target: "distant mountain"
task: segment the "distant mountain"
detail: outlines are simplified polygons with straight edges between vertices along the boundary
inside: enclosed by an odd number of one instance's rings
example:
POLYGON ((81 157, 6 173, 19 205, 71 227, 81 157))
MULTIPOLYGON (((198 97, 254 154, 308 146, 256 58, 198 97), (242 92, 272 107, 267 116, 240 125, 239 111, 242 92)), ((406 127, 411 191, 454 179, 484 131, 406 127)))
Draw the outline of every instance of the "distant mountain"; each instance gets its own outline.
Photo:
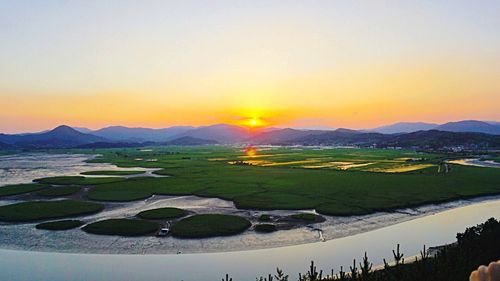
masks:
POLYGON ((182 137, 180 137, 173 140, 163 143, 161 144, 168 145, 209 145, 218 144, 218 142, 213 140, 209 140, 197 138, 186 136, 182 137))
POLYGON ((225 124, 219 124, 215 125, 198 127, 183 133, 177 137, 190 137, 202 139, 213 140, 223 144, 236 143, 241 142, 248 139, 259 132, 250 129, 238 126, 225 124))
POLYGON ((73 127, 72 125, 72 128, 82 133, 86 133, 85 134, 93 132, 91 131, 93 130, 83 127, 73 127))
POLYGON ((473 132, 489 134, 500 135, 500 124, 492 124, 487 122, 472 120, 463 120, 465 121, 452 122, 446 123, 435 128, 436 130, 454 132, 473 132))
POLYGON ((353 130, 345 129, 341 128, 333 131, 328 131, 317 134, 311 134, 295 139, 291 140, 287 142, 288 144, 311 145, 334 145, 343 146, 350 145, 369 146, 375 144, 384 140, 390 136, 378 133, 367 133, 353 130))
POLYGON ((326 131, 310 130, 302 130, 287 128, 283 129, 279 129, 267 132, 264 132, 251 137, 248 141, 253 144, 274 144, 285 143, 295 139, 311 135, 318 134, 325 132, 326 131))
POLYGON ((68 126, 62 125, 50 131, 36 134, 12 135, 0 134, 0 141, 16 147, 45 148, 66 148, 94 142, 104 141, 106 139, 92 135, 79 132, 68 126))
POLYGON ((367 130, 365 131, 376 132, 386 134, 407 133, 419 131, 424 130, 430 130, 434 129, 438 126, 440 125, 432 123, 416 122, 400 122, 393 124, 379 127, 367 130))
POLYGON ((13 148, 12 146, 6 143, 2 142, 0 142, 0 150, 5 149, 9 149, 13 148))
POLYGON ((110 148, 117 148, 136 147, 142 147, 156 145, 158 144, 153 142, 135 143, 115 142, 94 142, 92 143, 84 144, 76 146, 75 148, 89 149, 110 148))
POLYGON ((500 148, 500 136, 480 133, 462 132, 452 132, 433 130, 421 131, 405 134, 391 136, 385 140, 378 143, 378 146, 385 147, 389 146, 396 147, 408 147, 431 148, 437 148, 457 146, 462 146, 472 148, 500 148))
POLYGON ((187 126, 176 126, 162 129, 140 128, 141 127, 133 128, 121 126, 112 126, 93 131, 90 133, 113 141, 128 142, 142 142, 147 141, 162 142, 175 137, 193 129, 195 127, 187 126))
POLYGON ((451 132, 433 130, 408 133, 394 134, 385 134, 355 131, 346 129, 339 129, 331 132, 312 133, 293 139, 284 141, 270 142, 267 144, 286 145, 328 146, 389 147, 417 148, 422 149, 439 149, 449 147, 457 147, 459 146, 470 149, 500 148, 500 136, 480 133, 473 133, 451 132))

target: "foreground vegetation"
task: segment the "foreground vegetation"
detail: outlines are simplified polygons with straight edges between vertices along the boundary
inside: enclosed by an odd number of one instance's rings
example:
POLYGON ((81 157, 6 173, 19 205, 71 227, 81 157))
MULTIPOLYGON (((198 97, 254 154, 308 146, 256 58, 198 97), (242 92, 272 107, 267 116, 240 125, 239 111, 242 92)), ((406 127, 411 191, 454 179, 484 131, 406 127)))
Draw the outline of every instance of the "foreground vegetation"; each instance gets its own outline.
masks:
POLYGON ((22 222, 44 220, 86 215, 100 212, 104 207, 103 205, 98 203, 68 200, 61 200, 59 201, 37 201, 17 203, 3 206, 0 206, 0 221, 15 222, 22 222))
POLYGON ((171 231, 172 235, 179 238, 204 238, 218 236, 225 236, 234 235, 243 232, 251 226, 251 224, 246 218, 231 215, 211 214, 205 214, 201 215, 196 215, 188 217, 179 221, 172 226, 171 231))
MULTIPOLYGON (((500 260, 500 222, 492 218, 482 224, 466 229, 464 233, 457 234, 457 243, 441 248, 435 256, 430 256, 425 246, 418 257, 411 261, 406 260, 398 244, 397 249, 393 250, 393 257, 394 263, 385 262, 384 268, 380 270, 373 270, 373 264, 369 261, 367 253, 358 263, 355 259, 349 269, 340 267, 340 271, 333 270, 326 272, 317 269, 312 261, 307 272, 296 277, 288 276, 278 268, 276 273, 255 279, 259 281, 287 281, 291 280, 306 281, 326 281, 330 280, 347 281, 468 281, 470 273, 481 265, 486 265, 493 261, 500 260)), ((224 280, 233 280, 227 274, 224 280)))

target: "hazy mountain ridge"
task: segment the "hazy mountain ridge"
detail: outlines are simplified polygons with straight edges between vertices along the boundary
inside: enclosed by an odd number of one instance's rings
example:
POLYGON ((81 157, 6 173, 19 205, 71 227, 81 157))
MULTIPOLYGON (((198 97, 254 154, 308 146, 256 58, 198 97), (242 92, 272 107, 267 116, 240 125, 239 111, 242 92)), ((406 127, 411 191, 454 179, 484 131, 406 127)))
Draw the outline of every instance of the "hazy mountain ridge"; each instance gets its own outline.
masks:
POLYGON ((500 122, 492 121, 464 120, 460 121, 454 122, 448 122, 443 124, 439 124, 419 122, 400 122, 388 125, 366 130, 365 131, 371 132, 375 132, 387 134, 404 133, 409 133, 418 131, 437 130, 441 131, 458 132, 469 132, 484 133, 489 134, 500 135, 500 122))
POLYGON ((165 141, 183 133, 193 129, 195 127, 189 126, 175 126, 167 128, 156 129, 137 127, 114 126, 110 126, 97 130, 88 132, 88 133, 105 138, 112 141, 129 141, 138 142, 151 141, 160 142, 165 141))
POLYGON ((219 144, 216 140, 211 140, 196 138, 188 136, 183 136, 185 137, 180 137, 161 144, 166 145, 210 145, 219 144))
MULTIPOLYGON (((49 131, 12 135, 0 134, 0 149, 19 148, 69 148, 73 147, 92 148, 135 147, 153 145, 197 145, 220 144, 242 144, 301 145, 330 145, 369 146, 386 147, 390 146, 413 147, 436 147, 465 145, 471 147, 475 145, 483 147, 500 147, 498 140, 500 136, 500 125, 490 122, 466 120, 458 122, 451 122, 441 125, 435 125, 439 129, 427 130, 420 130, 415 132, 387 134, 371 131, 360 131, 342 128, 334 130, 302 130, 290 128, 250 128, 233 125, 221 124, 200 127, 178 126, 160 129, 142 128, 132 128, 120 126, 114 126, 84 133, 68 126, 63 125, 49 131), (472 130, 481 132, 463 132, 463 130, 472 130)), ((392 130, 434 126, 434 124, 422 123, 402 122, 387 126, 379 127, 385 130, 392 130)))
POLYGON ((431 130, 436 128, 439 124, 420 122, 400 122, 389 125, 387 125, 371 129, 365 130, 369 132, 374 132, 386 134, 404 133, 408 133, 417 131, 426 130, 431 130))
POLYGON ((475 132, 489 134, 500 135, 500 124, 494 124, 486 122, 474 120, 463 120, 465 121, 453 122, 449 122, 439 126, 434 129, 442 131, 459 132, 475 132))
POLYGON ((41 133, 32 134, 12 135, 0 134, 0 141, 5 143, 14 147, 33 148, 51 148, 55 147, 60 148, 67 148, 89 143, 104 141, 106 140, 97 136, 82 133, 66 125, 61 125, 49 131, 41 133))

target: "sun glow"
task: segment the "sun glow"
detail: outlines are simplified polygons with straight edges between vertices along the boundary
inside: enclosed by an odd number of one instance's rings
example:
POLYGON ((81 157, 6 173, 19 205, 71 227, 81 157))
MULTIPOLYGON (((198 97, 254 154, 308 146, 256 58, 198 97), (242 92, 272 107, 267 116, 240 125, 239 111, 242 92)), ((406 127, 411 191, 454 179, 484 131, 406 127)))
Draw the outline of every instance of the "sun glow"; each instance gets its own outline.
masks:
POLYGON ((246 126, 250 128, 257 128, 266 126, 267 124, 265 121, 258 117, 250 117, 242 120, 241 125, 246 126))

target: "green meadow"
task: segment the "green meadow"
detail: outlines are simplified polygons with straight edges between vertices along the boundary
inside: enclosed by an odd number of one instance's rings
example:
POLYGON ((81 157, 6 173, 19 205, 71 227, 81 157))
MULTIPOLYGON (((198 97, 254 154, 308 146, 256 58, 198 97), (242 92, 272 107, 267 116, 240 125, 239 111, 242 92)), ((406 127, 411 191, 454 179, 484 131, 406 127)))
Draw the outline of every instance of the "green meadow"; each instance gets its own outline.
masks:
MULTIPOLYGON (((313 148, 277 147, 259 148, 256 155, 248 156, 241 147, 218 146, 199 146, 195 147, 153 147, 147 151, 133 148, 119 149, 69 150, 68 152, 100 154, 89 162, 115 163, 118 167, 135 168, 156 168, 158 177, 139 176, 125 178, 132 173, 111 171, 82 173, 96 175, 114 175, 110 177, 65 176, 37 179, 35 184, 0 187, 0 196, 16 196, 23 193, 30 193, 36 196, 65 198, 78 192, 79 201, 36 201, 14 204, 0 207, 0 221, 31 221, 70 217, 101 211, 107 202, 126 202, 146 199, 154 195, 167 195, 176 196, 191 195, 216 198, 232 201, 239 209, 270 210, 314 210, 323 215, 347 216, 368 214, 380 211, 391 211, 395 209, 487 195, 500 194, 500 169, 444 164, 447 159, 464 156, 423 153, 407 150, 359 149, 351 148, 313 148)), ((236 232, 248 228, 248 224, 233 218, 219 217, 201 220, 195 215, 177 221, 172 227, 175 236, 189 238, 188 232, 196 228, 209 230, 220 225, 219 220, 238 227, 236 232)), ((146 224, 141 220, 104 222, 83 228, 91 233, 112 234, 115 228, 124 229, 144 223, 145 230, 141 233, 151 233, 158 224, 146 224)), ((141 212, 136 216, 144 220, 176 219, 187 215, 186 211, 172 208, 161 208, 141 212)), ((321 217, 303 213, 290 218, 307 222, 317 222, 321 217)), ((191 235, 202 237, 227 233, 210 232, 191 235)), ((272 231, 270 225, 257 226, 258 231, 272 231)), ((258 221, 269 222, 271 217, 263 215, 258 221)), ((124 231, 117 235, 140 235, 124 231)))
POLYGON ((294 210, 305 209, 315 209, 320 213, 326 215, 355 215, 372 213, 378 211, 388 211, 399 208, 500 193, 499 169, 451 165, 450 171, 446 173, 442 170, 443 161, 450 156, 401 150, 361 149, 325 149, 271 148, 267 150, 261 150, 253 157, 246 156, 241 148, 210 146, 200 147, 171 147, 155 148, 151 151, 144 152, 133 149, 109 150, 98 150, 103 156, 91 161, 113 163, 122 167, 162 168, 156 174, 169 176, 160 178, 138 177, 116 182, 103 183, 96 186, 88 192, 88 199, 102 201, 132 201, 147 198, 154 194, 163 195, 194 195, 206 197, 214 197, 233 201, 238 208, 263 210, 284 209, 294 210))

